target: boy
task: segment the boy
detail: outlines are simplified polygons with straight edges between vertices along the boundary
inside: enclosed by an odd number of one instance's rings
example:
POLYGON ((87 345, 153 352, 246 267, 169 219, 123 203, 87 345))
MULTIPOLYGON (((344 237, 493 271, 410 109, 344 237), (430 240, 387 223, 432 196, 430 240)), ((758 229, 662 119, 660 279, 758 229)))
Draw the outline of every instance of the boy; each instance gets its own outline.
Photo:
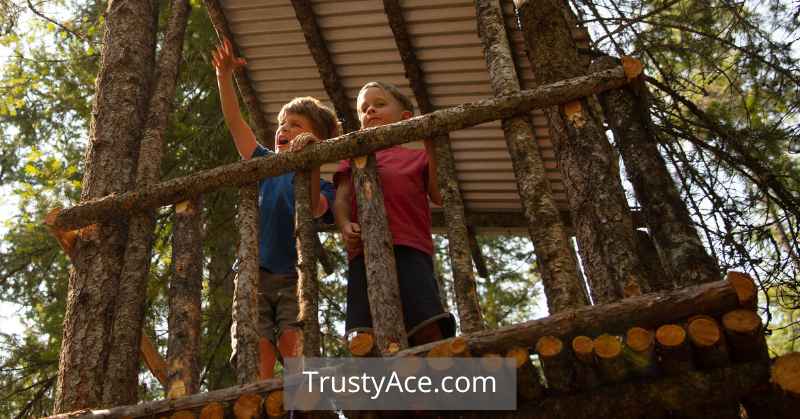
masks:
MULTIPOLYGON (((293 186, 294 172, 264 179, 259 182, 259 242, 260 270, 259 293, 259 374, 261 379, 272 378, 276 358, 275 326, 278 330, 277 349, 283 358, 299 356, 301 331, 296 325, 298 312, 296 263, 297 255, 294 233, 294 191, 293 186)), ((274 147, 276 153, 298 151, 319 138, 326 139, 338 136, 340 131, 339 124, 334 112, 312 97, 299 97, 284 105, 279 114, 274 147)), ((230 42, 226 38, 213 54, 212 60, 215 67, 224 117, 240 156, 244 159, 268 155, 274 153, 257 143, 254 133, 242 117, 234 90, 232 79, 232 71, 246 64, 243 59, 234 56, 230 42)), ((333 221, 329 205, 333 203, 334 191, 331 182, 320 180, 311 184, 312 208, 314 217, 326 216, 329 223, 333 221)), ((319 179, 319 168, 314 168, 310 179, 319 179)))

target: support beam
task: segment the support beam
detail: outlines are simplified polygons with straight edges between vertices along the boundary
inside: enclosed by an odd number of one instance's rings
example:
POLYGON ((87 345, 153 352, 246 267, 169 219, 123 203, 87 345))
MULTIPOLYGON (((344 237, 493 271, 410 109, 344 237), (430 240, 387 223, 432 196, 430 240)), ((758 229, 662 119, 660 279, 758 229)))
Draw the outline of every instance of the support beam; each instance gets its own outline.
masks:
MULTIPOLYGON (((455 165, 448 133, 433 138, 437 165, 438 186, 443 198, 443 210, 448 239, 448 248, 454 285, 455 298, 462 332, 467 333, 484 329, 477 291, 470 258, 470 244, 465 217, 465 212, 458 181, 456 177, 455 165)), ((383 0, 384 7, 405 71, 422 114, 427 114, 435 110, 426 87, 424 73, 416 57, 406 25, 401 5, 398 0, 383 0)))
POLYGON ((317 181, 311 179, 309 171, 304 171, 295 172, 294 183, 295 211, 295 231, 297 255, 297 268, 298 278, 297 291, 299 306, 298 321, 302 323, 302 355, 306 357, 319 357, 321 337, 318 313, 319 301, 319 286, 317 274, 316 253, 316 243, 318 243, 318 237, 314 227, 311 205, 311 181, 317 181))
POLYGON ((320 30, 311 2, 307 0, 292 0, 292 5, 305 37, 307 45, 317 65, 325 89, 339 116, 342 120, 344 133, 358 130, 360 126, 359 120, 353 109, 340 80, 323 36, 320 30))
POLYGON ((468 226, 468 237, 470 250, 475 269, 480 277, 485 278, 489 278, 489 272, 480 246, 477 240, 477 235, 474 228, 468 226))
POLYGON ((193 196, 227 186, 241 186, 269 176, 274 176, 312 166, 365 154, 425 137, 430 137, 500 119, 535 109, 554 105, 621 86, 627 83, 629 77, 621 66, 613 69, 561 81, 501 98, 487 99, 439 110, 401 122, 351 133, 313 145, 298 153, 281 153, 257 159, 252 159, 217 167, 209 170, 159 183, 146 189, 104 196, 58 212, 50 221, 49 225, 62 230, 72 230, 105 220, 125 216, 136 210, 142 210, 183 201, 193 196))
POLYGON ((258 369, 259 362, 258 349, 259 336, 257 330, 258 310, 259 256, 258 235, 258 184, 252 184, 240 188, 239 212, 239 270, 234 280, 234 293, 233 297, 231 337, 237 383, 242 384, 254 382, 259 378, 258 369))
MULTIPOLYGON (((265 117, 265 116, 246 67, 239 67, 234 73, 234 78, 244 101, 254 127, 255 133, 260 143, 271 150, 274 146, 273 139, 274 133, 265 117)), ((233 51, 236 56, 242 56, 236 42, 230 29, 222 7, 219 0, 203 0, 213 27, 220 41, 224 38, 229 39, 233 47, 233 51)))
MULTIPOLYGON (((625 165, 627 176, 642 207, 642 213, 651 232, 656 251, 667 276, 676 288, 719 279, 720 271, 716 262, 707 252, 694 226, 686 206, 676 186, 658 149, 658 143, 649 110, 649 93, 643 78, 639 77, 626 87, 602 93, 598 97, 605 113, 606 119, 614 134, 615 140, 625 165)), ((599 70, 620 65, 620 60, 607 56, 594 61, 589 69, 599 70)))
POLYGON ((357 204, 358 223, 361 227, 361 238, 363 246, 369 304, 374 332, 379 352, 386 353, 395 345, 404 348, 409 347, 404 321, 402 304, 394 254, 394 245, 385 212, 382 187, 377 171, 375 154, 368 155, 355 158, 351 161, 351 176, 357 204))
MULTIPOLYGON (((647 290, 643 277, 643 269, 637 250, 632 219, 620 178, 616 157, 606 137, 602 118, 595 98, 587 97, 545 109, 553 137, 556 155, 567 192, 569 206, 574 220, 579 250, 594 302, 610 302, 623 298, 629 290, 647 290)), ((527 48, 529 61, 537 83, 549 83, 585 74, 572 34, 573 27, 564 16, 566 6, 563 0, 517 0, 518 15, 527 48)))
MULTIPOLYGON (((528 223, 529 234, 538 260, 549 311, 552 314, 563 310, 588 304, 583 288, 582 281, 567 232, 559 216, 559 211, 552 196, 547 179, 544 174, 544 165, 534 140, 532 127, 527 116, 514 116, 501 121, 510 154, 524 213, 528 223)), ((500 96, 518 93, 520 89, 503 17, 494 0, 478 0, 476 4, 479 35, 482 43, 494 94, 500 96)))

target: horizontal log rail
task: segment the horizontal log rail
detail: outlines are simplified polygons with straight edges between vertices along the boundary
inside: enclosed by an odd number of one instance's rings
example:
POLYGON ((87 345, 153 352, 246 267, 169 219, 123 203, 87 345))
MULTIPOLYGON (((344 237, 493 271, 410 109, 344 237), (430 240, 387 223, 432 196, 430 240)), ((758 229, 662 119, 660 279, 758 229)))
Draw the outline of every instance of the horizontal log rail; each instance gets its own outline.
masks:
POLYGON ((422 138, 432 138, 446 133, 541 108, 565 103, 576 99, 623 86, 640 73, 642 69, 629 66, 620 66, 587 75, 557 82, 508 96, 478 101, 439 110, 398 123, 354 132, 316 144, 298 153, 283 153, 221 166, 191 175, 165 181, 142 190, 136 190, 84 202, 56 213, 46 224, 55 229, 69 231, 116 217, 125 217, 134 212, 177 203, 198 195, 224 187, 238 187, 264 178, 361 155, 365 155, 376 151, 422 138))
MULTIPOLYGON (((753 283, 738 284, 728 279, 666 292, 645 294, 621 300, 617 302, 564 311, 547 317, 497 329, 463 335, 472 350, 479 354, 492 352, 501 353, 513 347, 533 347, 538 340, 545 336, 555 336, 564 339, 580 335, 598 336, 604 333, 623 334, 631 327, 654 328, 664 324, 678 322, 697 314, 717 316, 741 307, 746 294, 753 283)), ((436 343, 430 343, 398 352, 395 356, 424 356, 436 343)))

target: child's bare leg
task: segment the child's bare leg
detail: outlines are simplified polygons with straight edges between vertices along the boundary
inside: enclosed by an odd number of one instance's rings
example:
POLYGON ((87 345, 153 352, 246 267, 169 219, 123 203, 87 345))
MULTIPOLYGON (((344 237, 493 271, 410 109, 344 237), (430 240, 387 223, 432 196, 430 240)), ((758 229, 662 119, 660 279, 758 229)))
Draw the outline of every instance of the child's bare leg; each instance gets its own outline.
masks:
POLYGON ((259 377, 261 380, 273 378, 274 374, 274 368, 276 361, 276 350, 274 345, 267 338, 261 337, 259 340, 259 377))
POLYGON ((293 327, 286 327, 282 332, 278 340, 278 349, 281 354, 285 369, 286 365, 286 358, 297 357, 302 356, 301 350, 302 350, 301 344, 302 332, 299 328, 293 327))

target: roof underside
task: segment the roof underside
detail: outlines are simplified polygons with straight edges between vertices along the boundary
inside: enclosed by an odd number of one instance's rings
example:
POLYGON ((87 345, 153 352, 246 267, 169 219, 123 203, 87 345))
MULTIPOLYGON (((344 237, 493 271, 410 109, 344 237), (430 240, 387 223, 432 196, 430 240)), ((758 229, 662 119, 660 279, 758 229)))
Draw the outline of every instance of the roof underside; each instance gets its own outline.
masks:
MULTIPOLYGON (((235 42, 246 59, 251 80, 266 118, 274 129, 277 113, 283 104, 297 96, 314 96, 331 104, 290 0, 221 0, 235 42)), ((417 58, 424 72, 427 89, 434 106, 440 108, 483 99, 493 95, 476 24, 475 6, 473 0, 405 0, 400 2, 417 58)), ((393 83, 410 97, 414 98, 381 0, 311 0, 321 33, 353 109, 358 91, 365 82, 377 80, 393 83)), ((510 159, 499 120, 450 133, 458 180, 466 209, 475 212, 498 211, 517 211, 521 208, 510 159)), ((542 112, 535 112, 532 117, 534 132, 556 202, 562 208, 566 208, 566 197, 555 157, 547 122, 542 112)), ((517 27, 512 0, 501 0, 522 88, 532 87, 533 77, 525 52, 524 41, 517 27)), ((323 176, 330 178, 336 165, 329 164, 322 167, 323 176)), ((422 147, 417 141, 408 147, 422 147)))

